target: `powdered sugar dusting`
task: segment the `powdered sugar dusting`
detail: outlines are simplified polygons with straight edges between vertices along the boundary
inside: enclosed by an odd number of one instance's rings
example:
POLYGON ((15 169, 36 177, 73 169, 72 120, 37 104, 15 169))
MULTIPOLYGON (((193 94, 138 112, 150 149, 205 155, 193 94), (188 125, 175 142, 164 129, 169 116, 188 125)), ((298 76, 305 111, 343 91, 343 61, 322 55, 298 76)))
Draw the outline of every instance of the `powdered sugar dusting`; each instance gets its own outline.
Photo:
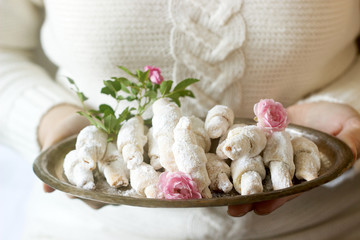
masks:
POLYGON ((94 176, 95 180, 96 188, 94 191, 96 192, 108 194, 116 196, 125 196, 129 197, 142 198, 142 196, 137 193, 135 189, 131 188, 131 186, 116 188, 110 187, 103 175, 97 170, 94 171, 94 176))

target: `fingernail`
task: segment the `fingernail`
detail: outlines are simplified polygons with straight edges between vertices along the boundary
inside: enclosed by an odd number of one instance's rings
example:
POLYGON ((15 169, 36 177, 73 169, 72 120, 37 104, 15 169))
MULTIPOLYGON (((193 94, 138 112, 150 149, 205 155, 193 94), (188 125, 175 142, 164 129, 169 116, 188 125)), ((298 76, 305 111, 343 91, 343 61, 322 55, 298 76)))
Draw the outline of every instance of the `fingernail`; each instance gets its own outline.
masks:
POLYGON ((54 191, 56 190, 52 188, 47 185, 44 184, 43 187, 44 192, 49 193, 53 192, 54 191))
POLYGON ((241 217, 247 214, 247 212, 237 212, 232 210, 228 210, 227 213, 229 216, 236 217, 241 217))
POLYGON ((269 215, 273 210, 269 212, 259 212, 256 210, 254 210, 254 212, 256 215, 263 216, 269 215))

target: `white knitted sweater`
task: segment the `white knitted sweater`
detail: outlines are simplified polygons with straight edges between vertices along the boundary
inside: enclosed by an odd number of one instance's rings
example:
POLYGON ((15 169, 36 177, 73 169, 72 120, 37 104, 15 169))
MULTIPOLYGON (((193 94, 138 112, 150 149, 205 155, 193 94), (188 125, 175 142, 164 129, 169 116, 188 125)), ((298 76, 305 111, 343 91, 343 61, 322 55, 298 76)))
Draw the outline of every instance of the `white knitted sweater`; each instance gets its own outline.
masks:
POLYGON ((348 103, 360 111, 360 102, 356 99, 360 89, 360 62, 356 60, 355 39, 360 30, 359 0, 221 0, 107 0, 60 0, 1 0, 0 5, 0 142, 11 146, 32 159, 38 152, 36 132, 38 123, 44 113, 53 106, 63 102, 78 103, 66 82, 65 75, 75 79, 80 88, 90 98, 89 105, 94 106, 111 100, 99 92, 102 81, 122 74, 117 65, 123 65, 133 70, 142 69, 146 64, 160 67, 165 78, 178 81, 191 76, 202 80, 193 88, 197 99, 184 102, 184 111, 203 116, 207 110, 216 104, 226 104, 233 108, 239 117, 252 117, 252 106, 262 98, 272 98, 289 106, 319 90, 310 100, 328 100, 348 103), (57 78, 53 79, 45 70, 32 62, 32 52, 38 44, 40 26, 42 47, 47 56, 58 68, 57 78), (41 12, 44 8, 46 13, 44 23, 41 12))
MULTIPOLYGON (((190 108, 184 103, 184 109, 203 116, 208 108, 220 103, 230 105, 238 116, 252 116, 252 105, 262 98, 273 98, 287 106, 294 103, 315 90, 323 88, 343 74, 353 62, 356 52, 354 40, 359 31, 359 10, 358 1, 352 0, 293 1, 257 0, 198 1, 172 0, 143 1, 137 0, 120 1, 80 0, 44 1, 46 16, 41 31, 41 43, 46 54, 59 68, 57 82, 49 77, 46 72, 30 61, 31 50, 36 47, 42 18, 40 14, 41 1, 19 0, 2 0, 0 11, 0 127, 1 141, 32 157, 37 154, 36 128, 41 116, 53 105, 62 102, 76 102, 66 83, 65 76, 74 78, 83 92, 90 97, 90 105, 97 105, 110 100, 99 93, 102 81, 121 74, 117 66, 122 65, 134 70, 141 69, 146 65, 153 65, 161 68, 166 79, 182 80, 187 77, 195 77, 202 80, 194 87, 196 98, 190 108)), ((334 92, 325 90, 322 96, 330 96, 355 105, 354 95, 348 93, 349 89, 354 93, 360 89, 360 83, 354 79, 350 79, 334 92)))

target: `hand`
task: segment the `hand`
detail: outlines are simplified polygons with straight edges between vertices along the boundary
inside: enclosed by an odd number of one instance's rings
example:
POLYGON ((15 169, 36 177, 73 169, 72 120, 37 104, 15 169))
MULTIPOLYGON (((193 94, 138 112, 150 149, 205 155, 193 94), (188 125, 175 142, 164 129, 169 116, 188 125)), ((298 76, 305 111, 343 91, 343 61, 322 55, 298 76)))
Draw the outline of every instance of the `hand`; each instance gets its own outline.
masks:
POLYGON ((76 112, 82 110, 75 106, 67 104, 62 104, 55 107, 49 110, 49 112, 44 115, 40 122, 38 132, 39 140, 42 150, 44 150, 56 143, 66 138, 78 133, 85 127, 89 124, 88 120, 76 112))
POLYGON ((292 106, 287 109, 289 114, 291 123, 297 124, 316 129, 337 137, 348 145, 354 154, 354 161, 357 157, 360 150, 360 114, 350 106, 345 104, 326 102, 317 102, 315 103, 306 103, 292 106))
MULTIPOLYGON (((54 107, 49 112, 45 114, 40 123, 38 132, 40 145, 42 146, 42 150, 44 150, 56 143, 66 138, 78 133, 85 127, 89 124, 88 120, 77 113, 80 109, 75 106, 66 104, 62 104, 54 107)), ((80 199, 94 209, 98 209, 107 204, 84 199, 80 199)), ((54 191, 54 189, 44 183, 43 187, 45 192, 49 193, 54 191)), ((76 198, 76 197, 68 195, 71 198, 76 198)))
POLYGON ((271 200, 260 202, 255 203, 238 205, 228 206, 228 214, 231 216, 236 217, 240 217, 246 215, 248 212, 253 211, 258 215, 267 215, 274 211, 280 207, 287 202, 299 196, 301 194, 293 194, 295 195, 287 196, 282 198, 271 200))
MULTIPOLYGON (((356 110, 349 106, 344 104, 325 102, 317 102, 315 103, 307 103, 291 106, 287 109, 291 122, 292 123, 320 130, 337 137, 346 143, 351 149, 354 155, 354 160, 356 159, 360 149, 360 115, 356 110)), ((251 204, 247 204, 234 206, 229 206, 228 210, 228 214, 232 216, 242 216, 253 210, 257 214, 262 215, 269 214, 290 200, 300 195, 301 194, 289 196, 283 198, 272 200, 251 204)))

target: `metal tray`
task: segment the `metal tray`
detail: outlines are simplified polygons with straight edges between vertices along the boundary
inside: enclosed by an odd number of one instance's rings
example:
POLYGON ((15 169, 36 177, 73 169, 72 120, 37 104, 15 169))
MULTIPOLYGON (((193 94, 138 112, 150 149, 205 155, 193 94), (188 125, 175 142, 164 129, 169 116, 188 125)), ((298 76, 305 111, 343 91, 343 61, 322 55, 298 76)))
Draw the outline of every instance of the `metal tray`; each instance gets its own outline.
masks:
MULTIPOLYGON (((59 190, 77 197, 115 205, 127 205, 147 207, 181 208, 194 207, 224 206, 251 203, 274 199, 290 195, 307 191, 326 183, 338 177, 350 167, 353 159, 352 152, 346 144, 336 138, 322 132, 308 128, 290 124, 286 130, 292 135, 301 135, 315 142, 320 150, 322 163, 318 178, 311 181, 294 181, 294 186, 284 189, 273 191, 265 191, 262 193, 244 196, 240 195, 234 191, 227 194, 222 193, 213 193, 213 199, 207 199, 176 200, 154 199, 149 199, 135 194, 131 194, 131 189, 127 188, 114 189, 109 186, 104 178, 95 170, 94 174, 96 187, 96 190, 87 190, 71 185, 64 174, 63 169, 63 161, 66 154, 74 148, 76 139, 76 135, 62 141, 43 152, 37 157, 33 165, 33 169, 36 175, 45 183, 55 189, 59 190)), ((254 121, 250 119, 236 119, 236 123, 254 124, 254 121)))

